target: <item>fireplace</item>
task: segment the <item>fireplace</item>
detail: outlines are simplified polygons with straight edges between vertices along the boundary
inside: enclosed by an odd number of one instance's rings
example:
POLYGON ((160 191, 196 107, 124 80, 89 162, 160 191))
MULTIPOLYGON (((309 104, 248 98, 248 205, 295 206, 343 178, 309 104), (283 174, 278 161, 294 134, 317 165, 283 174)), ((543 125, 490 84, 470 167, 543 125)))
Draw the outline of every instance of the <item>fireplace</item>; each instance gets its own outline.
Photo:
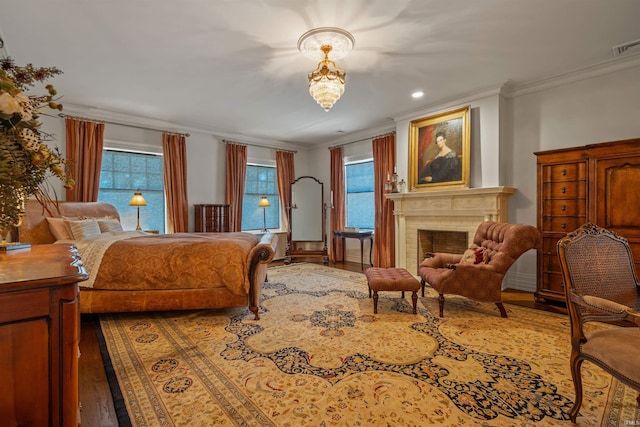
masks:
POLYGON ((455 249, 440 250, 435 248, 430 252, 444 252, 461 253, 472 244, 476 229, 481 222, 489 220, 500 222, 508 222, 508 209, 507 200, 516 190, 510 187, 494 187, 490 188, 466 188, 460 189, 386 194, 394 203, 396 258, 396 267, 407 268, 412 274, 417 274, 417 266, 422 260, 426 250, 420 246, 423 238, 419 237, 420 231, 435 232, 438 242, 445 240, 455 240, 458 245, 455 249))
POLYGON ((442 252, 458 254, 462 254, 468 247, 468 233, 463 231, 429 230, 418 229, 417 254, 417 264, 423 261, 425 252, 442 252))

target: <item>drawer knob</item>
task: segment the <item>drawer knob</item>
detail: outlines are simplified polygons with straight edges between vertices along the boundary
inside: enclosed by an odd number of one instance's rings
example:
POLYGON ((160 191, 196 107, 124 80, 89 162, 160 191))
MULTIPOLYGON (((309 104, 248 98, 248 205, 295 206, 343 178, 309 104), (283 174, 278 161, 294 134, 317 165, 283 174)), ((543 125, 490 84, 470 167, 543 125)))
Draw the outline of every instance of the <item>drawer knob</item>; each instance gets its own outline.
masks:
POLYGON ((564 204, 562 206, 561 204, 561 209, 563 212, 566 211, 567 206, 564 204))
POLYGON ((561 223, 561 228, 564 229, 566 228, 566 223, 561 223))
POLYGON ((562 187, 561 189, 561 193, 564 194, 566 193, 566 187, 562 187))
POLYGON ((561 172, 562 175, 565 176, 567 175, 567 171, 566 169, 562 169, 561 172))

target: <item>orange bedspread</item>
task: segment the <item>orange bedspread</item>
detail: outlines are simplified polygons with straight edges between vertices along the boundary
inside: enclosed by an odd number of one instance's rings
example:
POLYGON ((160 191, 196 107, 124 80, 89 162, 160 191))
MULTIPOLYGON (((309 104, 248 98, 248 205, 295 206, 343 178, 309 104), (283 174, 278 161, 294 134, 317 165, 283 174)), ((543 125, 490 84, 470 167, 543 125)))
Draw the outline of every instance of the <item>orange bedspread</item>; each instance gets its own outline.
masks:
POLYGON ((175 233, 175 234, 139 236, 113 242, 104 253, 99 267, 96 274, 93 289, 126 290, 191 289, 201 288, 225 287, 234 294, 245 295, 249 292, 249 254, 259 240, 255 235, 244 233, 175 233))

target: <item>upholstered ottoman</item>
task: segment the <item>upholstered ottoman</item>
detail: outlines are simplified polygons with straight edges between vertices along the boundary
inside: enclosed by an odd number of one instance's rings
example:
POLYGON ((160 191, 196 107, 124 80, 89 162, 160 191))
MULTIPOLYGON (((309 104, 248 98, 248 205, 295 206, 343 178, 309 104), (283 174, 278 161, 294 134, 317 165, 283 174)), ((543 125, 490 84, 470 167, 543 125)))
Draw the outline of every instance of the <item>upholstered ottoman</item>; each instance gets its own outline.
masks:
POLYGON ((404 291, 412 291, 413 314, 417 314, 417 292, 420 288, 420 282, 409 273, 406 269, 400 268, 383 268, 374 267, 366 269, 365 273, 368 281, 369 293, 370 299, 373 290, 374 314, 377 314, 378 291, 402 291, 402 296, 404 299, 404 291))

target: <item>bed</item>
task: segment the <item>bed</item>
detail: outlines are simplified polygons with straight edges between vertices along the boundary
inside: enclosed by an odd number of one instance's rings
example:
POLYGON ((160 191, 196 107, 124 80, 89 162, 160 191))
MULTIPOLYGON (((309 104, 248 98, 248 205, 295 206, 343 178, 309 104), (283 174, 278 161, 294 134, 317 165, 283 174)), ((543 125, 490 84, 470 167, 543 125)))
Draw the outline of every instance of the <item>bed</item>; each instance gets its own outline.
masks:
POLYGON ((119 226, 119 213, 112 204, 97 202, 58 202, 58 207, 50 206, 46 211, 36 200, 28 200, 22 224, 19 230, 20 242, 35 244, 75 244, 91 277, 80 285, 80 313, 129 312, 237 307, 248 306, 258 320, 258 304, 268 265, 275 253, 277 236, 268 232, 260 237, 249 233, 180 233, 159 235, 136 231, 122 231, 119 226))

